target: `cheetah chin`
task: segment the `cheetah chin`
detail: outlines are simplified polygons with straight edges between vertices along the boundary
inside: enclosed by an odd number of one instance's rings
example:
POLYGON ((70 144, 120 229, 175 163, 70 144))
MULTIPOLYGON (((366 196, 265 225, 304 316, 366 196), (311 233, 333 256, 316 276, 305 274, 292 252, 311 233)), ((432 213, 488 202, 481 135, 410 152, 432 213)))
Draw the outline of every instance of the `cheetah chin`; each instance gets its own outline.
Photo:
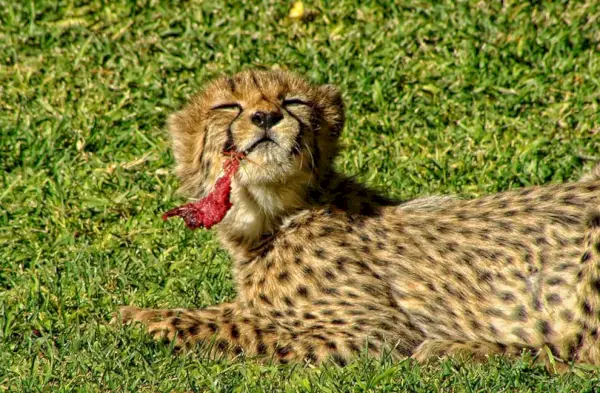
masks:
POLYGON ((168 120, 182 193, 197 198, 207 194, 221 173, 222 164, 229 150, 247 154, 232 182, 232 208, 216 227, 220 241, 233 257, 237 298, 231 302, 203 309, 153 309, 123 308, 118 316, 123 322, 142 322, 154 337, 172 340, 180 347, 198 344, 206 351, 232 357, 243 355, 285 363, 293 361, 318 363, 330 359, 342 365, 361 352, 376 356, 385 353, 397 358, 410 356, 421 362, 444 356, 465 356, 482 360, 491 355, 519 356, 524 350, 563 366, 570 362, 600 364, 599 324, 600 300, 600 170, 578 182, 514 190, 471 200, 437 196, 403 202, 392 200, 336 172, 331 164, 339 151, 338 138, 345 124, 342 97, 333 85, 317 86, 289 72, 249 70, 213 81, 168 120))

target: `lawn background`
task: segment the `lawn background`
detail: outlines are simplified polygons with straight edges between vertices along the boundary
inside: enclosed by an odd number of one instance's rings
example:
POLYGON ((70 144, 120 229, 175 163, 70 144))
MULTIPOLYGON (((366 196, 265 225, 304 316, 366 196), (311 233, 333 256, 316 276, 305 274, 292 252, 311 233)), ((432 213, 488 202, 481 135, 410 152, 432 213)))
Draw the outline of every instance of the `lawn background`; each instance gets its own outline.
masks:
POLYGON ((168 346, 153 343, 141 330, 107 325, 112 313, 121 304, 156 307, 208 305, 234 298, 229 258, 209 231, 186 231, 180 221, 162 223, 160 213, 184 201, 177 195, 164 119, 210 78, 250 67, 278 67, 303 73, 316 82, 334 83, 343 90, 348 120, 342 139, 347 148, 338 161, 339 169, 401 198, 448 193, 471 197, 517 187, 576 179, 593 165, 590 158, 600 158, 600 7, 597 2, 429 1, 320 1, 304 3, 310 18, 296 21, 287 17, 292 3, 275 1, 226 2, 222 1, 0 1, 0 392, 44 392, 325 391, 479 392, 484 391, 592 391, 600 386, 600 372, 581 370, 559 378, 523 359, 511 363, 498 359, 481 366, 452 361, 421 367, 409 361, 393 363, 384 359, 356 361, 347 367, 261 366, 253 362, 212 361, 192 353, 174 356, 168 346))

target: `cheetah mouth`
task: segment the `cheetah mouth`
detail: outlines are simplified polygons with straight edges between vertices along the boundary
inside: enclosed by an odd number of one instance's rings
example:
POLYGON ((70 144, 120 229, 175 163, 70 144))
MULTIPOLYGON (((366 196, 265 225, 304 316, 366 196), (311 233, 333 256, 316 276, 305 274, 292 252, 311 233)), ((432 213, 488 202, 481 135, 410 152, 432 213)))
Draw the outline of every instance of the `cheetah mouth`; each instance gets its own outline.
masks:
POLYGON ((244 148, 243 154, 247 155, 254 151, 255 150, 260 146, 264 146, 270 144, 274 144, 278 146, 280 146, 274 140, 266 136, 263 137, 252 142, 250 144, 245 150, 244 148))

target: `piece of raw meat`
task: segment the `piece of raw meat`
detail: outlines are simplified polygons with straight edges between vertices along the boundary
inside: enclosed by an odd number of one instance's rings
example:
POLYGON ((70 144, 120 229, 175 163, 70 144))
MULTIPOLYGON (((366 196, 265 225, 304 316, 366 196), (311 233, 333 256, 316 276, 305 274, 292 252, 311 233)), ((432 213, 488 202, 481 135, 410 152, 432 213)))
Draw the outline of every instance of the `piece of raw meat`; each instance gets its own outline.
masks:
POLYGON ((240 157, 236 156, 224 162, 223 167, 225 174, 217 180, 213 191, 204 198, 197 202, 190 203, 170 210, 163 214, 162 219, 166 220, 171 217, 178 216, 183 218, 188 229, 195 229, 202 227, 209 229, 216 224, 221 222, 232 205, 230 200, 231 186, 231 180, 239 168, 240 162, 240 157))

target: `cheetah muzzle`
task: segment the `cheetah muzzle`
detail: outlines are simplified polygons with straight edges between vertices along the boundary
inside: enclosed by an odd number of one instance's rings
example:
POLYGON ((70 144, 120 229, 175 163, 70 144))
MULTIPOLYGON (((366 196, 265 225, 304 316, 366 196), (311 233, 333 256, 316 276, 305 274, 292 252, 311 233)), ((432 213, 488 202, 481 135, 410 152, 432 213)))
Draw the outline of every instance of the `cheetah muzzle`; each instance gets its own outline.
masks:
POLYGON ((153 336, 174 340, 178 346, 212 343, 217 352, 230 357, 242 354, 283 362, 302 361, 318 363, 330 358, 342 364, 363 350, 374 356, 387 352, 398 358, 411 356, 421 362, 435 357, 463 355, 478 358, 548 349, 557 360, 600 364, 599 324, 600 298, 600 177, 592 175, 579 182, 514 190, 472 200, 425 198, 403 203, 391 200, 334 171, 332 163, 339 149, 337 141, 344 124, 344 110, 340 92, 330 85, 316 86, 293 74, 280 71, 248 71, 215 80, 168 119, 182 192, 197 199, 210 192, 230 149, 249 154, 232 181, 232 208, 216 227, 220 241, 233 257, 237 298, 233 302, 202 309, 154 310, 122 307, 120 320, 144 323, 153 336))

